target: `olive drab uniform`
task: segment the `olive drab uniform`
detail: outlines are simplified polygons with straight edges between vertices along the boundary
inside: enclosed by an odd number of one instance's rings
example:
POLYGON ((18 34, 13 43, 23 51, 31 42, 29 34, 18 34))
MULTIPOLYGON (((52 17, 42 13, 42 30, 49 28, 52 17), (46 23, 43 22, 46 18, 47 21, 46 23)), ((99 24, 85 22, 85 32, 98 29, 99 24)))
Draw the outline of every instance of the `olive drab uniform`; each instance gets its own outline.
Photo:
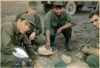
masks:
POLYGON ((35 54, 30 41, 28 39, 26 35, 27 34, 23 34, 19 33, 18 29, 17 28, 16 23, 12 23, 6 22, 8 23, 3 23, 1 29, 1 66, 4 67, 11 67, 15 64, 22 61, 22 59, 15 57, 12 52, 16 51, 13 49, 16 47, 21 47, 22 43, 24 44, 26 50, 25 50, 29 55, 29 57, 33 60, 37 59, 37 55, 35 54))
MULTIPOLYGON (((45 37, 42 33, 42 29, 40 17, 39 16, 35 14, 33 20, 34 18, 34 24, 36 25, 34 29, 34 26, 32 26, 30 30, 26 33, 28 37, 29 37, 32 32, 35 32, 36 34, 36 38, 35 36, 34 43, 32 40, 32 44, 41 45, 43 45, 45 42, 45 37)), ((24 12, 18 15, 17 16, 15 20, 16 22, 18 19, 18 17, 19 19, 21 15, 29 13, 27 12, 28 11, 24 12)))
MULTIPOLYGON (((68 12, 64 10, 60 16, 55 15, 54 11, 52 10, 51 10, 46 14, 45 18, 45 22, 44 20, 45 24, 45 30, 50 30, 50 35, 51 43, 54 42, 55 34, 58 28, 59 28, 67 23, 71 23, 71 24, 75 25, 76 23, 71 17, 68 13, 68 12)), ((62 31, 62 32, 65 37, 66 41, 68 42, 71 37, 71 33, 72 29, 70 28, 68 28, 62 31)))
POLYGON ((90 68, 99 68, 100 63, 99 62, 99 56, 90 55, 86 54, 84 54, 83 58, 85 62, 89 65, 90 68))

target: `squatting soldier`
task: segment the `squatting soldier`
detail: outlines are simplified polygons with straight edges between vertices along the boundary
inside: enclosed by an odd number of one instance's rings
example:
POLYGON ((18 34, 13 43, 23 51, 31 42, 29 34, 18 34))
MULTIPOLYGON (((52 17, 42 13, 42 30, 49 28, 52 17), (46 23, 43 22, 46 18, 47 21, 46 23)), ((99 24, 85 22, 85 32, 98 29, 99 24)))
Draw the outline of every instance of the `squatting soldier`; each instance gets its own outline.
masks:
POLYGON ((32 25, 34 25, 35 26, 33 22, 33 17, 31 15, 25 14, 21 16, 16 22, 17 23, 12 22, 14 23, 8 23, 10 22, 4 23, 2 24, 1 31, 1 42, 2 40, 1 45, 1 66, 4 67, 11 67, 9 68, 13 67, 16 63, 21 63, 22 61, 22 59, 17 57, 13 55, 13 52, 16 52, 15 48, 17 47, 21 47, 22 46, 22 42, 24 47, 25 47, 25 51, 27 52, 29 56, 32 60, 33 64, 35 62, 34 66, 35 65, 39 64, 38 63, 37 60, 38 58, 36 54, 35 54, 33 49, 31 43, 25 33, 26 32, 29 30, 32 25))
POLYGON ((69 51, 73 50, 72 49, 71 44, 70 46, 70 41, 69 41, 71 37, 72 27, 74 24, 75 26, 75 22, 68 13, 67 10, 66 12, 64 8, 63 10, 63 3, 61 2, 55 2, 54 5, 53 9, 48 12, 45 17, 45 27, 46 33, 45 31, 46 37, 46 41, 47 39, 46 43, 46 47, 49 48, 51 43, 51 46, 53 42, 54 44, 54 40, 56 35, 60 35, 62 32, 66 40, 65 45, 66 49, 69 51))
POLYGON ((43 34, 42 33, 42 28, 40 18, 36 13, 37 5, 37 3, 33 1, 30 1, 28 4, 27 11, 22 13, 18 15, 17 16, 15 21, 19 18, 20 18, 21 15, 25 14, 29 14, 33 16, 34 24, 36 25, 35 29, 33 25, 33 27, 31 27, 31 29, 26 33, 29 38, 30 41, 31 39, 32 44, 39 45, 43 45, 45 42, 45 38, 43 34))

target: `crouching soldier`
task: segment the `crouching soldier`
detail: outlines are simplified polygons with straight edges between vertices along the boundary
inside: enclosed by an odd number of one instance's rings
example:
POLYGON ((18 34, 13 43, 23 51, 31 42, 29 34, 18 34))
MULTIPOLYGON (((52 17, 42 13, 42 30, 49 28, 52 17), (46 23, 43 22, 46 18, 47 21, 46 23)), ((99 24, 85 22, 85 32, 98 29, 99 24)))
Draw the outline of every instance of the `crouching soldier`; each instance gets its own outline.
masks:
POLYGON ((53 9, 48 12, 45 17, 45 28, 46 32, 45 30, 46 38, 46 48, 49 48, 51 44, 52 45, 54 42, 55 36, 60 35, 62 32, 66 40, 65 45, 66 49, 69 51, 73 50, 72 49, 71 44, 70 46, 70 41, 72 29, 73 25, 75 25, 75 22, 71 17, 66 10, 63 9, 63 2, 55 2, 54 5, 53 9))
POLYGON ((18 14, 15 21, 19 19, 21 15, 22 16, 24 14, 29 14, 33 16, 34 24, 36 25, 34 29, 34 27, 33 25, 27 33, 26 31, 26 33, 28 37, 30 41, 31 39, 32 46, 33 44, 37 45, 41 45, 45 44, 45 37, 42 33, 42 29, 40 17, 36 14, 37 10, 37 3, 33 1, 30 1, 28 4, 27 11, 26 11, 22 13, 18 14))
POLYGON ((17 47, 21 47, 22 46, 22 42, 25 48, 25 50, 29 56, 30 59, 31 57, 32 61, 32 62, 35 66, 40 65, 37 60, 38 58, 36 54, 35 54, 33 49, 31 43, 27 37, 25 33, 26 32, 29 30, 32 25, 34 25, 33 21, 33 17, 27 14, 25 14, 21 16, 16 22, 17 23, 12 22, 14 23, 3 23, 1 29, 1 66, 4 67, 10 67, 10 68, 14 66, 15 64, 23 62, 22 61, 22 59, 17 57, 12 53, 17 51, 14 49, 17 47))

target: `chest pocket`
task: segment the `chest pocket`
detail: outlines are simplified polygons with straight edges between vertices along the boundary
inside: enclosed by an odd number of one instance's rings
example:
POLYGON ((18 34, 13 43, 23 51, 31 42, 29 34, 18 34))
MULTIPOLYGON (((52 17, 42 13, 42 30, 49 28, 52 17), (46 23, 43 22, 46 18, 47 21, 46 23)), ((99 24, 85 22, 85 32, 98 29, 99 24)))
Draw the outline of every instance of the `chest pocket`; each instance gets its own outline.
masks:
POLYGON ((66 19, 64 17, 61 21, 61 25, 65 25, 66 21, 66 19))
POLYGON ((17 46, 21 46, 22 44, 22 36, 20 35, 15 35, 12 40, 13 40, 14 44, 17 46))
POLYGON ((60 24, 61 26, 65 25, 66 21, 66 17, 63 13, 63 15, 60 20, 60 24))
POLYGON ((51 20, 50 23, 51 27, 55 27, 53 28, 57 27, 58 21, 55 20, 51 20))
POLYGON ((66 22, 66 18, 63 18, 59 20, 51 20, 50 25, 53 27, 59 27, 63 26, 66 22))

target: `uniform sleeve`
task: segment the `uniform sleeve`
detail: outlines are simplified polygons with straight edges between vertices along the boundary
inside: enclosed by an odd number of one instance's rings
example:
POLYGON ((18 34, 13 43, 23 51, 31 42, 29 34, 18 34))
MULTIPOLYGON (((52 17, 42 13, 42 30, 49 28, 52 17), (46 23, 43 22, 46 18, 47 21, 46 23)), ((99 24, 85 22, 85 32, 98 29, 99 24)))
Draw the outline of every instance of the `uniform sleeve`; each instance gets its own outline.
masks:
POLYGON ((27 36, 26 35, 25 33, 23 39, 24 45, 25 47, 27 52, 32 60, 34 60, 38 58, 37 55, 36 55, 34 50, 32 46, 30 41, 29 41, 27 36))
POLYGON ((1 28, 1 44, 2 42, 1 47, 1 51, 6 54, 11 54, 14 50, 14 46, 15 46, 12 40, 13 32, 11 28, 10 30, 8 26, 8 28, 5 26, 1 28))
POLYGON ((70 13, 66 12, 66 23, 70 23, 74 25, 76 25, 76 21, 73 19, 71 15, 68 14, 70 13))
POLYGON ((31 26, 30 30, 25 33, 29 36, 31 36, 29 35, 37 29, 33 26, 31 26))
POLYGON ((51 26, 50 25, 50 13, 47 13, 46 17, 45 15, 44 26, 45 24, 44 29, 46 30, 50 30, 51 26))
POLYGON ((41 33, 42 33, 42 29, 40 17, 37 17, 36 20, 37 21, 36 24, 37 25, 36 30, 33 31, 35 31, 37 35, 41 33))

